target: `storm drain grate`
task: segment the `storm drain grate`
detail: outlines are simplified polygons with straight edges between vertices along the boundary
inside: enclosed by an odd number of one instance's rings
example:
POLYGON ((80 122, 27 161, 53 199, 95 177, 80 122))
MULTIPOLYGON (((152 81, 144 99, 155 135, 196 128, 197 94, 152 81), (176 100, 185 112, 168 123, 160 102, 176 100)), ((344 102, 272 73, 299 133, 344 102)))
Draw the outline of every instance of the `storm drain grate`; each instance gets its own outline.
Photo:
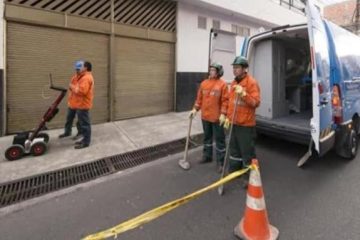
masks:
POLYGON ((109 167, 104 159, 97 160, 97 161, 59 170, 38 175, 31 177, 18 180, 0 185, 0 207, 2 207, 47 193, 54 191, 80 183, 105 175, 110 173, 109 167))
POLYGON ((137 151, 131 152, 116 156, 110 158, 111 162, 115 169, 117 171, 136 166, 144 163, 149 162, 162 157, 179 152, 183 150, 185 145, 185 141, 175 141, 168 144, 163 144, 143 149, 137 151))
MULTIPOLYGON (((122 170, 134 167, 163 157, 183 151, 185 144, 185 140, 182 139, 130 152, 108 157, 91 162, 37 175, 13 181, 0 184, 0 208, 36 197, 48 193, 55 191, 81 183, 103 176, 122 170)), ((197 146, 196 143, 192 142, 189 147, 192 148, 197 146)), ((202 135, 196 135, 195 138, 199 139, 202 135)))

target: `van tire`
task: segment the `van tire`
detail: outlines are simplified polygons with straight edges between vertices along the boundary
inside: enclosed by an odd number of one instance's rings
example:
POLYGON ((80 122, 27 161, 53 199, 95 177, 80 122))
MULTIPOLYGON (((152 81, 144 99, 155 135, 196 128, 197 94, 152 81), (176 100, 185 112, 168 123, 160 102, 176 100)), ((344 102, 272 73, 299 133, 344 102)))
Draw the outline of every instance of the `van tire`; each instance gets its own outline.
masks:
POLYGON ((356 135, 360 135, 360 119, 358 115, 357 114, 353 116, 352 119, 352 123, 353 127, 352 127, 355 131, 358 134, 356 135))
POLYGON ((350 160, 354 159, 356 157, 358 150, 358 137, 356 131, 353 129, 351 129, 349 134, 348 137, 348 145, 349 147, 347 149, 348 153, 347 156, 349 157, 346 157, 350 160))

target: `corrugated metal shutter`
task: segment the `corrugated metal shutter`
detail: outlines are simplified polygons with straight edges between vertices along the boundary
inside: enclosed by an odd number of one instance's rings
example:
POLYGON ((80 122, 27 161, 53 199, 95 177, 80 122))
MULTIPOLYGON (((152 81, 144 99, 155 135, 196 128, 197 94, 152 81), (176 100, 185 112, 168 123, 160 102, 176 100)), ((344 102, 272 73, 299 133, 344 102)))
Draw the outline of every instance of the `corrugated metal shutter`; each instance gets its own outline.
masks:
POLYGON ((1 88, 0 93, 0 136, 3 136, 3 125, 4 121, 3 110, 3 103, 4 105, 3 99, 4 101, 3 97, 4 97, 3 95, 4 91, 3 93, 4 80, 3 75, 4 77, 3 73, 4 73, 2 68, 0 71, 0 90, 1 88))
POLYGON ((116 39, 116 56, 115 79, 115 92, 114 115, 117 120, 122 119, 162 113, 168 112, 173 110, 174 75, 174 44, 162 42, 134 39, 118 37, 116 39))
MULTIPOLYGON (((105 35, 77 31, 73 31, 8 22, 7 31, 7 101, 8 106, 7 129, 8 133, 24 130, 32 129, 37 125, 44 113, 53 101, 57 93, 48 89, 49 73, 52 72, 54 84, 65 87, 69 85, 70 79, 73 73, 73 64, 76 59, 85 59, 90 61, 93 65, 93 73, 95 81, 95 91, 94 106, 91 112, 92 122, 98 123, 107 121, 108 115, 108 48, 109 38, 105 35), (44 95, 51 96, 49 99, 43 99, 42 94, 44 90, 44 95)), ((65 121, 67 102, 67 96, 60 105, 60 112, 49 125, 51 127, 62 127, 65 121)))

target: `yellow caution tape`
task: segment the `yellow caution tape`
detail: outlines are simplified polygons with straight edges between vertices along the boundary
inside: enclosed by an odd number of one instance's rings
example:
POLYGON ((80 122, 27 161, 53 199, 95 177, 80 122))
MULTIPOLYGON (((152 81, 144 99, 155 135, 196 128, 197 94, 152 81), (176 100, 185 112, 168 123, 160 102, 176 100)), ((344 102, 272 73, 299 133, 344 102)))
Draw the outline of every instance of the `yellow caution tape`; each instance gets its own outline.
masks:
POLYGON ((118 235, 132 229, 151 221, 180 206, 199 196, 204 193, 222 185, 242 175, 254 167, 249 165, 249 167, 232 173, 216 182, 210 185, 195 192, 178 199, 170 202, 147 212, 136 217, 111 228, 88 236, 83 239, 86 240, 100 240, 108 238, 113 237, 117 238, 117 234, 118 235))

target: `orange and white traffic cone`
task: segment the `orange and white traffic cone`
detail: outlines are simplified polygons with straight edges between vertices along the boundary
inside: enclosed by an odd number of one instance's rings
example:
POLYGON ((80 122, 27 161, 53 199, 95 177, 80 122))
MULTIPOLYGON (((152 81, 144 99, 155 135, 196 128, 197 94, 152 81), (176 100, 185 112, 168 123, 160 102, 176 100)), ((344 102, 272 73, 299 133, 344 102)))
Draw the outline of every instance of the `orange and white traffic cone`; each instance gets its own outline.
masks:
POLYGON ((252 163, 253 168, 251 169, 250 176, 247 193, 246 205, 245 212, 244 216, 234 230, 234 234, 241 239, 252 240, 276 240, 279 235, 278 229, 273 226, 269 224, 265 203, 263 191, 261 182, 260 173, 258 167, 258 161, 253 158, 252 163))

